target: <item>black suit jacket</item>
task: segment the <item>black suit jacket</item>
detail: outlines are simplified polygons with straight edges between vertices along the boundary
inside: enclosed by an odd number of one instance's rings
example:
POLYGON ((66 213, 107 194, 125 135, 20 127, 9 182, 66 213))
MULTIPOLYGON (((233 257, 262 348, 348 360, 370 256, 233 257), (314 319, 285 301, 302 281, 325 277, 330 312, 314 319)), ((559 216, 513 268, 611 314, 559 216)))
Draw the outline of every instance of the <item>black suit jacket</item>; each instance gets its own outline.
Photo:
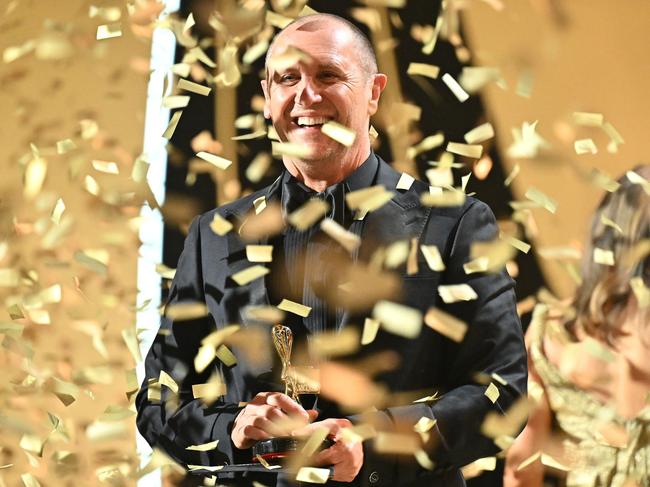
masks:
MULTIPOLYGON (((364 466, 354 483, 373 486, 461 486, 465 484, 458 468, 478 458, 494 455, 498 450, 492 440, 480 434, 480 426, 488 411, 505 412, 515 400, 525 393, 527 376, 526 357, 521 328, 515 307, 514 281, 504 272, 465 274, 462 265, 468 262, 471 242, 495 239, 498 230, 493 214, 487 205, 469 196, 461 207, 427 207, 420 204, 420 195, 429 190, 426 184, 416 181, 409 190, 395 190, 400 175, 380 159, 376 183, 396 192, 394 198, 382 207, 366 216, 359 259, 367 258, 377 246, 415 237, 421 244, 438 246, 446 266, 443 272, 431 271, 420 254, 417 275, 401 275, 403 304, 425 312, 434 306, 454 315, 469 325, 464 341, 458 344, 424 325, 418 338, 406 339, 380 330, 371 347, 392 349, 400 355, 398 369, 382 376, 382 381, 393 391, 440 391, 441 399, 426 403, 409 403, 377 411, 377 419, 388 427, 396 421, 416 423, 423 416, 436 419, 434 448, 428 453, 437 466, 434 472, 423 469, 411 458, 378 455, 373 451, 371 442, 364 443, 364 466), (478 300, 444 305, 437 292, 437 285, 467 283, 478 293, 478 300), (486 386, 477 382, 476 375, 497 373, 508 385, 497 384, 500 395, 494 404, 484 394, 486 386)), ((241 358, 236 366, 226 367, 217 360, 202 374, 194 372, 193 361, 202 339, 212 331, 234 323, 248 324, 242 311, 245 306, 270 304, 265 278, 257 279, 245 286, 238 286, 229 276, 252 265, 245 257, 245 244, 234 230, 221 238, 209 228, 215 212, 235 222, 242 222, 250 212, 255 199, 264 194, 268 201, 278 197, 280 186, 277 181, 269 187, 200 216, 192 223, 170 292, 169 303, 203 301, 209 309, 209 317, 175 323, 163 316, 160 330, 145 360, 146 378, 137 397, 137 427, 151 445, 162 449, 180 463, 201 465, 250 462, 250 452, 236 449, 229 438, 233 420, 240 410, 239 404, 269 387, 259 379, 265 375, 241 358), (209 408, 192 397, 192 384, 207 382, 211 374, 219 369, 227 385, 227 394, 209 408), (167 388, 163 387, 163 402, 149 401, 147 397, 148 379, 158 379, 161 369, 171 374, 180 385, 178 406, 164 403, 167 388), (205 443, 219 439, 218 449, 208 452, 187 451, 186 446, 205 443)), ((275 480, 266 478, 262 481, 267 485, 275 480)))

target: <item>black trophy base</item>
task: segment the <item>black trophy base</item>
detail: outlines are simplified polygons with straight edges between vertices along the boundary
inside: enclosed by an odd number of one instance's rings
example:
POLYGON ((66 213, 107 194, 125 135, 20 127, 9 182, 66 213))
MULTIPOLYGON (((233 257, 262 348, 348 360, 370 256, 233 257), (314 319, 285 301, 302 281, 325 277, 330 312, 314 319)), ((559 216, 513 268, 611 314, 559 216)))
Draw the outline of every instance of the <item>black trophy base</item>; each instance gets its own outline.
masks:
MULTIPOLYGON (((252 462, 259 462, 258 456, 267 461, 277 463, 288 457, 302 447, 304 440, 293 437, 278 437, 270 439, 258 441, 252 448, 253 457, 252 462)), ((335 443, 327 437, 323 442, 320 449, 326 449, 335 443)))

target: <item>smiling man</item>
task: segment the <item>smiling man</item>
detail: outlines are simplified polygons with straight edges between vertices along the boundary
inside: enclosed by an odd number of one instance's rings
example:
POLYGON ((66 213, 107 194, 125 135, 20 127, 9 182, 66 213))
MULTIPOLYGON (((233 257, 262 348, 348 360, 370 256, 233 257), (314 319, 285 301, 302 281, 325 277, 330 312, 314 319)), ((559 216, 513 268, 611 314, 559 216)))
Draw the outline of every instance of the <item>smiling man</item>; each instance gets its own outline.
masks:
MULTIPOLYGON (((251 448, 257 441, 287 435, 304 436, 325 427, 334 444, 313 457, 311 464, 332 467, 330 486, 337 482, 367 486, 464 486, 459 467, 499 451, 492 438, 481 435, 481 423, 488 414, 502 415, 526 390, 526 359, 512 281, 504 270, 466 273, 472 243, 496 239, 498 231, 493 214, 486 205, 470 197, 457 206, 433 207, 421 205, 421 197, 430 187, 417 180, 406 186, 398 185, 401 176, 371 151, 369 126, 388 78, 379 72, 371 44, 358 29, 341 17, 321 14, 299 18, 278 33, 267 54, 264 114, 274 125, 281 142, 296 144, 303 154, 282 156, 284 171, 271 186, 196 218, 191 227, 175 275, 167 307, 196 301, 207 305, 207 316, 183 321, 162 317, 161 330, 146 358, 146 378, 137 397, 139 430, 148 441, 185 465, 219 465, 251 462, 251 448), (380 281, 393 283, 390 300, 397 301, 410 316, 432 315, 424 327, 407 334, 398 318, 391 328, 382 328, 361 347, 358 356, 330 366, 329 385, 316 402, 299 404, 280 391, 278 363, 266 366, 253 363, 240 347, 232 346, 237 361, 216 359, 199 367, 196 354, 209 352, 210 335, 236 322, 251 330, 259 324, 246 311, 251 306, 276 305, 286 298, 307 306, 308 313, 287 313, 283 323, 292 330, 297 343, 311 341, 316 334, 358 328, 372 315, 374 303, 362 302, 361 297, 382 288, 380 281), (358 243, 345 249, 318 221, 306 229, 287 224, 281 232, 244 241, 242 229, 261 201, 279 206, 284 219, 313 198, 325 200, 328 210, 323 219, 358 243), (355 414, 338 389, 359 395, 348 383, 356 363, 362 377, 374 359, 376 385, 383 397, 368 398, 355 414), (273 245, 273 258, 268 275, 244 283, 232 276, 253 266, 247 259, 247 244, 273 245), (366 214, 353 213, 346 202, 347 194, 371 187, 382 187, 393 194, 390 200, 366 214), (416 265, 390 264, 383 257, 389 246, 409 244, 416 265), (461 284, 471 287, 476 297, 465 302, 440 298, 438 286, 461 284), (365 269, 359 287, 348 300, 336 299, 349 269, 365 269), (355 133, 353 142, 345 144, 323 133, 323 125, 332 121, 355 133), (205 401, 194 393, 196 385, 216 382, 226 386, 217 400, 205 401), (467 325, 461 338, 447 331, 438 320, 449 315, 467 325), (347 430, 359 423, 371 424, 376 434, 361 443, 347 430), (240 229, 225 233, 213 231, 214 219, 227 219, 240 229), (417 457, 391 438, 404 439, 409 432, 416 441, 417 457), (441 262, 432 266, 419 248, 437 249, 441 262), (178 385, 177 396, 165 386, 162 371, 171 376, 178 385), (218 440, 215 447, 196 448, 218 440)), ((285 474, 257 477, 253 474, 231 477, 217 473, 221 482, 252 486, 256 478, 266 485, 290 485, 294 480, 285 474)))

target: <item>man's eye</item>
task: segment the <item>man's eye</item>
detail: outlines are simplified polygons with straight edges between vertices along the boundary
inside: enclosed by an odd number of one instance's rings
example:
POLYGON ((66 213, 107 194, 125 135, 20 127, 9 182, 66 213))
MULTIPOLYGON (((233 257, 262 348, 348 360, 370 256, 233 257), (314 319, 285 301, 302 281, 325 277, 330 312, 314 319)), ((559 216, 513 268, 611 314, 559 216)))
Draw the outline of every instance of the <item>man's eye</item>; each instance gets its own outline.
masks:
POLYGON ((329 80, 337 78, 337 74, 333 72, 328 71, 320 74, 320 78, 322 79, 329 80))
POLYGON ((297 81, 298 77, 292 74, 285 74, 280 77, 280 82, 285 83, 291 83, 297 81))

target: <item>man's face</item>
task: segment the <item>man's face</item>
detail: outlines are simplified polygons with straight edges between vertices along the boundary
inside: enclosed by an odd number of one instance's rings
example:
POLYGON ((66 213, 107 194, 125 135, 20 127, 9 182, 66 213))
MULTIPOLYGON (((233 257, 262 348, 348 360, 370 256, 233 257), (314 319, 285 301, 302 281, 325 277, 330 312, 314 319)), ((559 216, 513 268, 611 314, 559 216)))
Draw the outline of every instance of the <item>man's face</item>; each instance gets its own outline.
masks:
POLYGON ((271 61, 266 80, 262 82, 265 98, 265 117, 271 119, 281 140, 292 142, 306 146, 311 150, 312 156, 308 159, 319 160, 343 157, 348 153, 360 150, 368 140, 369 117, 376 112, 378 99, 385 82, 385 76, 366 73, 359 59, 359 47, 352 33, 335 22, 319 20, 306 23, 283 33, 276 41, 271 57, 282 54, 289 47, 297 48, 309 56, 309 60, 297 62, 289 67, 275 70, 271 61), (347 148, 321 132, 322 123, 332 120, 353 130, 357 134, 353 147, 347 148))

